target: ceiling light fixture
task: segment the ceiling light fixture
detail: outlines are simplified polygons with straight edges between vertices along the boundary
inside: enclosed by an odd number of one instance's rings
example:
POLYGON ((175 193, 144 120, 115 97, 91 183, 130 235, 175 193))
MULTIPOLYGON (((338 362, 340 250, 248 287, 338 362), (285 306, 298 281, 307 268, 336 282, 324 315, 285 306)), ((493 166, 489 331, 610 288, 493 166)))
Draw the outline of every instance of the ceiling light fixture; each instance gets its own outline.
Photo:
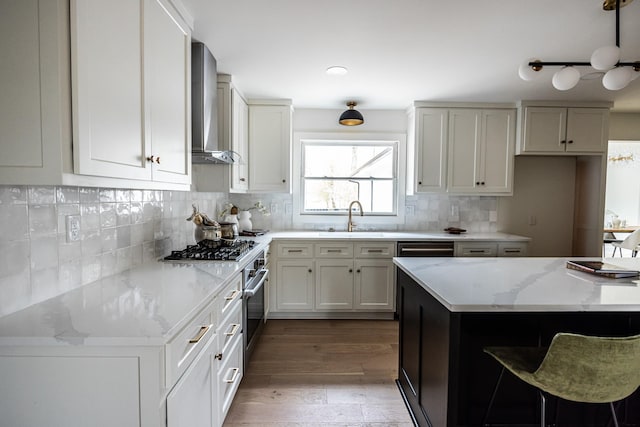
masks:
MULTIPOLYGON (((535 79, 544 66, 559 66, 564 67, 555 73, 552 80, 552 84, 556 89, 564 91, 573 88, 581 78, 580 72, 574 67, 589 66, 598 71, 605 72, 602 81, 604 87, 609 90, 619 90, 625 87, 640 75, 640 61, 630 62, 620 62, 620 32, 619 28, 620 16, 620 8, 632 2, 634 0, 605 0, 603 10, 615 10, 616 18, 616 46, 603 46, 595 50, 592 55, 589 62, 547 62, 536 59, 531 59, 520 65, 518 72, 522 80, 529 81, 535 79)), ((584 75, 591 75, 591 72, 584 75)))
POLYGON ((342 66, 331 66, 326 69, 326 74, 331 75, 346 75, 348 72, 347 68, 342 66))
POLYGON ((364 119, 362 114, 358 111, 353 108, 358 104, 354 101, 348 101, 347 103, 348 109, 341 114, 339 119, 339 123, 346 126, 353 126, 360 125, 364 123, 364 119))

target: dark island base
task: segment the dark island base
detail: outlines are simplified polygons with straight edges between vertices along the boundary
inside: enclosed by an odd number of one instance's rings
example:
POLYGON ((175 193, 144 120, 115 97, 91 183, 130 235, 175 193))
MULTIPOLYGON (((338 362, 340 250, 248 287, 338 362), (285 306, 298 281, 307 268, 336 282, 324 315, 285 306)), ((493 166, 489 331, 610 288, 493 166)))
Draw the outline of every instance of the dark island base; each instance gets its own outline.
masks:
MULTIPOLYGON (((416 425, 434 427, 480 426, 501 368, 495 360, 483 352, 483 347, 496 345, 519 346, 548 346, 556 332, 570 332, 606 336, 622 336, 640 334, 640 313, 614 312, 571 312, 451 313, 405 273, 397 269, 399 308, 400 336, 398 385, 416 425)), ((504 376, 488 421, 491 425, 540 425, 538 391, 507 372, 504 376)), ((610 420, 609 406, 602 404, 584 404, 551 398, 547 402, 547 419, 550 424, 575 427, 607 426, 610 420)), ((617 412, 621 426, 640 426, 640 392, 636 391, 632 396, 619 404, 617 412)))

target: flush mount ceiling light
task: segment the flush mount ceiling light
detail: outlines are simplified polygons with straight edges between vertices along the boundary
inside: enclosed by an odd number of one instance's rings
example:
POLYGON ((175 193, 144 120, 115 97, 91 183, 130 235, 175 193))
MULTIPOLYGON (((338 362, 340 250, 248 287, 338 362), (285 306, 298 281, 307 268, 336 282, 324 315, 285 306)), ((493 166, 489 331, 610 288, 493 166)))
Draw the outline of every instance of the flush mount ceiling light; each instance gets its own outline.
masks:
POLYGON ((353 126, 360 125, 364 123, 364 119, 362 114, 358 111, 353 108, 358 104, 354 101, 347 102, 348 109, 341 114, 339 119, 339 123, 346 126, 353 126))
MULTIPOLYGON (((591 67, 596 70, 603 73, 602 83, 607 90, 619 90, 625 87, 633 80, 640 76, 640 61, 620 62, 620 37, 619 33, 620 9, 634 0, 604 0, 603 10, 615 10, 616 20, 616 46, 606 46, 596 49, 593 53, 589 62, 571 62, 567 61, 557 62, 547 62, 532 58, 520 65, 518 72, 522 80, 530 81, 539 76, 539 72, 546 66, 558 66, 563 67, 553 75, 552 83, 555 88, 562 91, 572 89, 581 78, 581 74, 576 67, 591 67)), ((588 73, 584 76, 590 76, 594 73, 588 73)))
POLYGON ((342 66, 332 66, 326 69, 326 74, 331 75, 346 75, 348 72, 347 68, 342 66))

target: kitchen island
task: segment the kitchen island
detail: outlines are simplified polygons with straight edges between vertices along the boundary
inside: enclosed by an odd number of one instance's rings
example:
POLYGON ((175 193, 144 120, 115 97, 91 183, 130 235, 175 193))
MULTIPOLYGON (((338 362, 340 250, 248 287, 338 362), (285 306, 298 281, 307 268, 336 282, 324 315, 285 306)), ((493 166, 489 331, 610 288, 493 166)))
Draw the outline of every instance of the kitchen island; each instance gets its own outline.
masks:
MULTIPOLYGON (((485 346, 498 345, 547 346, 556 332, 571 332, 595 335, 620 336, 640 333, 640 279, 609 279, 565 268, 567 258, 393 258, 397 269, 397 295, 399 299, 400 337, 398 384, 416 424, 422 426, 480 426, 501 366, 482 351, 485 346)), ((505 425, 539 422, 536 390, 509 375, 505 375, 488 422, 505 425)), ((607 425, 609 409, 604 405, 585 405, 563 401, 551 406, 551 416, 557 415, 559 425, 582 426, 607 425)), ((623 425, 640 425, 640 401, 637 391, 618 409, 623 425)), ((623 268, 640 270, 640 259, 618 258, 606 260, 623 268)))

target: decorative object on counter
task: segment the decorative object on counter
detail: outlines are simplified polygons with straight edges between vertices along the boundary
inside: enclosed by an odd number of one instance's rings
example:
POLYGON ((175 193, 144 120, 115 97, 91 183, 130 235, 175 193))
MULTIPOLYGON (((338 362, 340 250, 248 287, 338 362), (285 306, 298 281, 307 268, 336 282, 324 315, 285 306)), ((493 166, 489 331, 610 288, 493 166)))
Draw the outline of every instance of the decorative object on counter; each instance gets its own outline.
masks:
POLYGON ((251 214, 249 210, 241 210, 238 214, 238 223, 240 231, 251 231, 252 229, 251 214))
POLYGON ((251 230, 243 230, 240 232, 240 236, 247 236, 252 237, 261 236, 267 233, 268 233, 269 230, 255 229, 251 230))
POLYGON ((344 111, 341 115, 339 119, 339 124, 347 126, 354 126, 363 124, 364 120, 363 115, 358 111, 353 108, 358 104, 354 101, 348 101, 347 103, 348 109, 344 111))
POLYGON ((535 59, 531 59, 520 65, 519 70, 519 76, 526 81, 530 81, 538 77, 544 66, 561 66, 564 67, 553 75, 552 85, 559 90, 568 90, 574 87, 580 79, 586 80, 603 75, 602 84, 607 90, 619 90, 624 88, 633 80, 640 76, 640 60, 632 62, 620 62, 620 30, 619 26, 620 16, 620 8, 631 2, 630 0, 607 0, 603 6, 603 10, 615 10, 616 23, 615 30, 616 44, 598 48, 593 53, 589 62, 574 62, 570 61, 546 62, 535 59), (574 67, 593 67, 597 72, 590 72, 581 76, 580 72, 574 67))
POLYGON ((621 268, 614 265, 605 263, 601 261, 568 260, 566 266, 566 268, 585 272, 610 278, 623 278, 636 277, 640 275, 640 271, 621 268))
POLYGON ((447 232, 450 234, 460 234, 465 232, 468 230, 464 229, 455 227, 448 227, 443 230, 447 232))
POLYGON ((199 212, 197 205, 193 204, 193 214, 185 220, 192 221, 196 226, 194 232, 194 236, 196 243, 204 241, 212 242, 216 243, 220 241, 221 237, 221 227, 219 223, 209 218, 206 214, 199 212))

